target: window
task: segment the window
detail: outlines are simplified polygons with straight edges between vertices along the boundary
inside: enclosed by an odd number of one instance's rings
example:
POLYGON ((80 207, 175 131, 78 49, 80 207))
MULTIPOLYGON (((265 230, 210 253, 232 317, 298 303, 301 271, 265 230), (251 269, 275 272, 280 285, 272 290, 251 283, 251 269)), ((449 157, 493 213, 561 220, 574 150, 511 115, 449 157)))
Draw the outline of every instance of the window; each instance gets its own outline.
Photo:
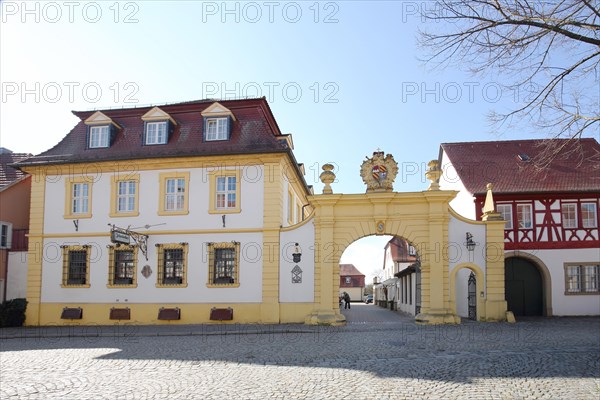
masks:
POLYGON ((587 264, 583 263, 581 264, 565 264, 565 294, 600 294, 600 264, 587 264))
POLYGON ((583 228, 597 228, 597 208, 596 203, 581 203, 582 224, 583 228))
POLYGON ((157 287, 173 287, 171 286, 183 287, 187 287, 186 272, 188 245, 187 243, 179 243, 177 244, 158 244, 157 246, 158 250, 157 287))
POLYGON ((89 275, 90 255, 90 246, 85 245, 83 246, 61 246, 63 251, 63 270, 62 287, 90 287, 89 275))
POLYGON ((168 121, 163 121, 161 122, 146 122, 145 145, 165 144, 167 143, 168 121))
POLYGON ((351 277, 347 276, 346 278, 345 276, 345 284, 351 284, 351 277))
POLYGON ((237 242, 224 242, 222 243, 208 243, 209 272, 208 287, 232 286, 239 287, 239 252, 240 244, 237 242))
POLYGON ((562 204, 562 222, 563 228, 577 228, 577 208, 575 202, 570 204, 562 204))
POLYGON ((161 191, 160 196, 159 215, 177 215, 188 214, 188 198, 189 172, 178 172, 174 173, 160 173, 160 179, 161 191))
POLYGON ((497 206, 497 210, 505 221, 505 230, 513 229, 512 212, 512 205, 510 204, 498 204, 497 206))
POLYGON ((109 272, 108 287, 137 287, 136 280, 137 252, 137 246, 124 246, 122 245, 118 247, 114 246, 109 246, 109 272))
POLYGON ((89 132, 89 148, 102 148, 109 147, 109 136, 110 128, 108 124, 103 126, 91 126, 89 132))
POLYGON ((220 171, 215 171, 210 173, 210 196, 209 213, 238 213, 241 211, 240 206, 240 170, 222 170, 220 171))
POLYGON ((91 180, 85 177, 78 177, 65 180, 66 190, 66 195, 65 218, 92 218, 91 210, 92 188, 91 180))
POLYGON ((223 140, 227 140, 228 138, 229 119, 226 117, 224 118, 206 118, 205 123, 205 140, 208 141, 223 140))
POLYGON ((6 249, 6 248, 10 249, 11 247, 11 240, 12 226, 11 224, 1 223, 0 226, 0 248, 6 249))
POLYGON ((236 188, 237 188, 236 176, 227 176, 225 177, 217 177, 217 184, 216 199, 217 209, 231 209, 236 208, 237 201, 236 200, 237 192, 236 188))
POLYGON ((138 208, 139 174, 129 174, 126 176, 112 176, 111 197, 111 208, 110 217, 116 217, 135 216, 139 215, 138 208))
POLYGON ((532 208, 531 204, 517 204, 517 211, 518 229, 532 229, 532 208))

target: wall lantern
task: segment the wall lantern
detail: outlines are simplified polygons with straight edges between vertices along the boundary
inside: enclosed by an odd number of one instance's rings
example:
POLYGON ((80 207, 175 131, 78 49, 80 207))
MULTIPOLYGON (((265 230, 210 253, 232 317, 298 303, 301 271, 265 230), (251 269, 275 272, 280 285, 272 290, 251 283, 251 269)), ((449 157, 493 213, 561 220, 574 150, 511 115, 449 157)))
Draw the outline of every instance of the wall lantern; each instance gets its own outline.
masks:
POLYGON ((473 236, 470 232, 466 232, 466 243, 465 243, 467 250, 471 252, 474 251, 476 244, 473 240, 473 236))
POLYGON ((297 263, 301 261, 301 250, 298 243, 295 243, 294 249, 294 253, 292 254, 294 263, 297 263))

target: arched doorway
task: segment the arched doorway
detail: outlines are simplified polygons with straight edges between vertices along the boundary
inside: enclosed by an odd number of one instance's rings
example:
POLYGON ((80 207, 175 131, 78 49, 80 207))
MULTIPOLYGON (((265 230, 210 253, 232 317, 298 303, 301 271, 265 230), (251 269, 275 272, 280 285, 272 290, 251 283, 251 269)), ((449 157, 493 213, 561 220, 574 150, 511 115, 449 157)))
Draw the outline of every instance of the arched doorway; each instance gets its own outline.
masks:
POLYGON ((543 288, 543 279, 539 269, 532 261, 519 257, 510 257, 505 260, 505 298, 507 302, 507 308, 516 316, 540 316, 544 315, 543 288))

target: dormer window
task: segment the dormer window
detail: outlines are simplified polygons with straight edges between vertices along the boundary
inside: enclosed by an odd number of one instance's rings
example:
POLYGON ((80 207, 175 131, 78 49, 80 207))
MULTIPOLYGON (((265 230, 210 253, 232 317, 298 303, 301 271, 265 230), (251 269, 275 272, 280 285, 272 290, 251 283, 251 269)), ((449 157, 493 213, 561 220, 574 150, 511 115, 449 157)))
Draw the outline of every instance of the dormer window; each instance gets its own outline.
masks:
POLYGON ((228 140, 228 136, 229 126, 229 117, 223 117, 221 118, 206 118, 206 133, 205 137, 206 141, 228 140))
POLYGON ((219 103, 215 102, 200 113, 203 117, 204 135, 204 141, 218 141, 229 140, 233 121, 237 121, 235 115, 228 109, 219 103))
POLYGON ((91 149, 100 148, 106 148, 110 147, 114 140, 118 131, 119 127, 113 120, 98 110, 83 122, 87 125, 87 148, 91 149))
POLYGON ((146 127, 145 144, 148 145, 163 144, 167 143, 168 121, 163 121, 159 122, 147 122, 146 127))
POLYGON ((110 125, 105 125, 101 126, 90 126, 89 143, 89 148, 102 148, 109 147, 109 139, 110 125))

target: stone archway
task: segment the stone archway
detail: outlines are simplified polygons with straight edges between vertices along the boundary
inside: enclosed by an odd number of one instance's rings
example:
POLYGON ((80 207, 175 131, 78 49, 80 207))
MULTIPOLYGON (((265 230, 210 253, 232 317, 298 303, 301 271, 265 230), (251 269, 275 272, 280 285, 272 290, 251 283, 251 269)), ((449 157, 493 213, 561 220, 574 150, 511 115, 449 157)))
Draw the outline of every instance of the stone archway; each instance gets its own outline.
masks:
POLYGON ((477 321, 483 321, 485 314, 485 301, 484 297, 485 293, 485 278, 483 270, 478 266, 472 263, 463 263, 454 267, 450 273, 449 289, 450 291, 450 304, 452 312, 457 315, 457 297, 459 294, 456 289, 457 278, 461 270, 466 269, 474 273, 476 281, 477 311, 477 321))
POLYGON ((522 258, 532 263, 540 273, 542 281, 542 299, 543 305, 542 316, 553 316, 552 297, 552 288, 551 275, 548 268, 542 260, 533 255, 523 251, 507 251, 505 254, 505 260, 509 260, 511 258, 522 258))

